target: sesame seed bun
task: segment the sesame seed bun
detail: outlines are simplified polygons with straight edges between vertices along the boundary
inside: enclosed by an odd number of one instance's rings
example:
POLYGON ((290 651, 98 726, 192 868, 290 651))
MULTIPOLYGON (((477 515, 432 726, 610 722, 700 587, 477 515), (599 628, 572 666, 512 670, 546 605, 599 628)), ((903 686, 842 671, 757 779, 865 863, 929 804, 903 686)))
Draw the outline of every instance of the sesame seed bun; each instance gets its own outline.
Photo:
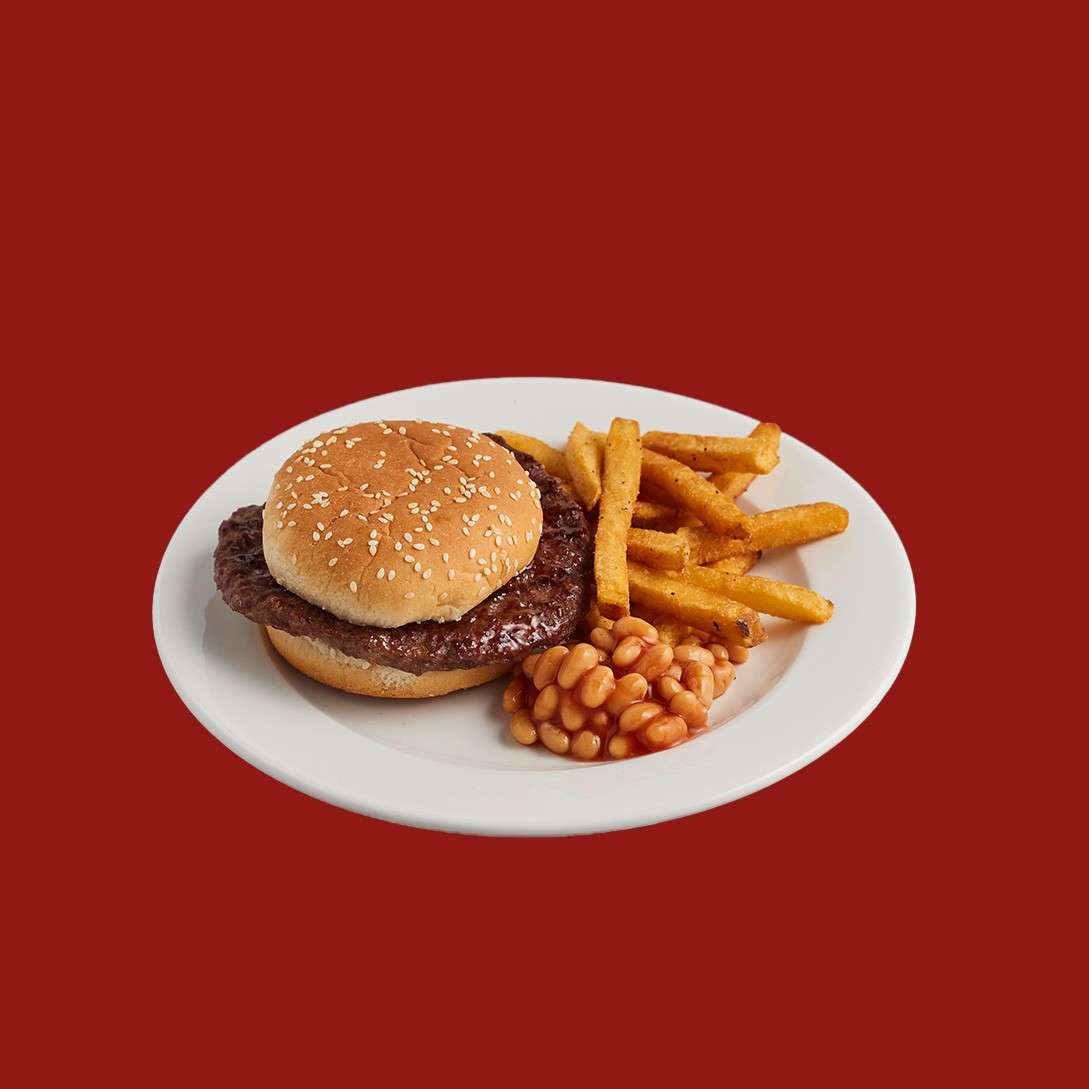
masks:
POLYGON ((427 620, 457 620, 527 566, 535 555, 543 526, 539 490, 510 452, 477 431, 425 421, 375 421, 325 432, 295 452, 276 473, 266 502, 262 534, 265 559, 273 578, 288 590, 350 623, 390 628, 427 620))
POLYGON ((352 693, 388 698, 410 699, 437 696, 487 683, 509 671, 507 665, 487 665, 463 669, 425 672, 417 675, 347 656, 320 640, 294 636, 275 628, 265 627, 274 649, 295 668, 320 683, 352 693))

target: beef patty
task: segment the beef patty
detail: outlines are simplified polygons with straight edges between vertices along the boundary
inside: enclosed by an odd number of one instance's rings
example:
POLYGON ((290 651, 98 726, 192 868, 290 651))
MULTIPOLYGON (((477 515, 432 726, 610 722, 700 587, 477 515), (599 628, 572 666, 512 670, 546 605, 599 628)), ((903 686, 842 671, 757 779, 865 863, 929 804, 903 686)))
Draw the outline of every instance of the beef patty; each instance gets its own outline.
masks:
MULTIPOLYGON (((544 528, 532 563, 457 621, 414 623, 395 628, 363 626, 344 621, 282 587, 271 575, 265 561, 262 544, 262 506, 243 506, 221 524, 214 559, 214 581, 227 605, 254 622, 320 640, 347 655, 416 674, 517 661, 533 651, 569 640, 588 606, 591 559, 589 530, 582 510, 535 459, 516 451, 511 451, 540 489, 544 528)), ((501 445, 508 446, 499 437, 488 436, 501 445)))

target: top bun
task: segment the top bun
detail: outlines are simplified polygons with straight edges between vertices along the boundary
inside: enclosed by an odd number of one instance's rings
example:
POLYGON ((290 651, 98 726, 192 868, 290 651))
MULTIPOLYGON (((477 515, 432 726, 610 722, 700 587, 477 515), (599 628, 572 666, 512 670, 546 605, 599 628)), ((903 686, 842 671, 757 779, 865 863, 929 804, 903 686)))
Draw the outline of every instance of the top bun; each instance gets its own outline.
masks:
POLYGON ((275 475, 264 511, 263 550, 270 573, 283 587, 340 618, 356 624, 391 628, 418 621, 456 620, 526 567, 535 555, 542 529, 541 494, 510 452, 476 430, 417 420, 378 421, 326 431, 297 451, 275 475))

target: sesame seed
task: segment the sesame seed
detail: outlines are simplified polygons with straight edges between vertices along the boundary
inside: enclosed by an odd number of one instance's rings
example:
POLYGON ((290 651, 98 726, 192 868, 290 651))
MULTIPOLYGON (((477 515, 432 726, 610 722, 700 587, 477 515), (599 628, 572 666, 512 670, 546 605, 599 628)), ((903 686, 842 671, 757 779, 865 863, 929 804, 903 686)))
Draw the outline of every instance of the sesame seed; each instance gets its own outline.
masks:
POLYGON ((412 545, 413 550, 424 550, 426 546, 423 543, 417 542, 412 545))
POLYGON ((316 541, 320 540, 320 535, 319 533, 315 531, 312 535, 313 540, 316 541))
POLYGON ((377 572, 377 577, 380 581, 384 577, 385 573, 385 567, 380 567, 377 572))
POLYGON ((462 534, 468 537, 470 534, 468 527, 462 527, 462 534))
POLYGON ((448 563, 449 561, 449 554, 445 552, 442 555, 442 559, 444 563, 448 563))
POLYGON ((325 530, 325 526, 323 522, 319 521, 316 523, 318 530, 323 531, 325 530))
MULTIPOLYGON (((403 551, 403 545, 399 542, 394 542, 394 546, 395 550, 399 551, 403 551)), ((529 539, 527 536, 527 540, 529 539)))
POLYGON ((411 599, 415 597, 414 592, 410 591, 404 594, 404 598, 411 599))
POLYGON ((406 429, 403 425, 397 429, 399 434, 401 435, 405 435, 406 433, 406 429))
POLYGON ((415 573, 419 573, 422 569, 422 565, 420 562, 416 562, 413 567, 415 573))
POLYGON ((478 582, 481 581, 482 577, 481 573, 477 572, 474 576, 474 581, 478 582))
POLYGON ((455 577, 455 573, 454 569, 448 569, 448 579, 452 581, 455 577))
POLYGON ((336 557, 332 557, 328 562, 328 567, 334 567, 338 561, 336 557))
POLYGON ((287 522, 288 527, 292 527, 296 526, 297 523, 293 520, 287 522))
POLYGON ((432 574, 432 569, 429 568, 423 572, 422 578, 426 580, 430 578, 432 574))
POLYGON ((402 557, 405 563, 410 563, 414 562, 414 557, 410 554, 406 554, 402 557))
POLYGON ((349 584, 350 591, 353 593, 356 593, 358 589, 358 583, 353 579, 349 584))
POLYGON ((323 539, 327 540, 331 539, 333 535, 331 530, 326 532, 323 539))
POLYGON ((429 538, 429 543, 434 546, 438 546, 441 542, 435 538, 429 538))
POLYGON ((391 568, 387 574, 387 581, 393 581, 396 576, 396 572, 391 568))
POLYGON ((475 547, 470 549, 468 554, 470 559, 476 558, 476 551, 475 547))

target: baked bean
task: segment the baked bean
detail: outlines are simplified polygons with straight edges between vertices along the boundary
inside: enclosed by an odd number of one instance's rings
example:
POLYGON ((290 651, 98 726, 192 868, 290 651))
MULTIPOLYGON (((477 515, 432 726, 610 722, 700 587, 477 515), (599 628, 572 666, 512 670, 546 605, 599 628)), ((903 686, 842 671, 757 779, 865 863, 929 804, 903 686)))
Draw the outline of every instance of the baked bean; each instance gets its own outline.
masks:
POLYGON ((543 656, 543 651, 530 655, 521 662, 523 674, 528 678, 532 680, 538 660, 543 656))
POLYGON ((512 678, 504 692, 502 705, 505 712, 512 714, 520 710, 525 706, 527 682, 523 676, 519 675, 512 678))
POLYGON ((703 640, 695 632, 691 632, 681 640, 680 639, 679 646, 695 646, 702 645, 703 640))
POLYGON ((564 728, 573 732, 583 727, 589 714, 588 710, 579 703, 572 691, 561 690, 559 700, 559 715, 560 721, 564 728))
POLYGON ((669 713, 662 713, 641 727, 638 733, 639 738, 648 749, 657 750, 666 749, 683 741, 687 736, 687 726, 685 722, 680 716, 669 713))
POLYGON ((748 648, 730 644, 728 647, 728 655, 731 662, 739 664, 746 662, 748 660, 750 652, 748 648))
POLYGON ((601 749, 602 741, 600 736, 591 730, 583 729, 576 734, 572 740, 570 749, 571 755, 579 759, 588 761, 596 758, 601 749))
POLYGON ((563 689, 573 689, 582 678, 585 673, 598 664, 598 651, 591 643, 579 643, 574 646, 560 664, 556 678, 556 683, 563 689))
POLYGON ((599 708, 615 690, 616 680, 612 670, 606 665, 597 665, 584 675, 576 690, 577 697, 584 706, 590 708, 599 708))
POLYGON ((658 632, 648 621, 635 616, 628 616, 617 620, 614 624, 612 633, 618 640, 634 635, 648 642, 658 642, 658 632))
POLYGON ((538 735, 536 726, 527 710, 522 709, 515 713, 510 724, 510 731, 515 740, 524 745, 529 746, 536 742, 538 735))
POLYGON ((674 649, 665 644, 655 644, 646 648, 635 663, 630 671, 639 673, 646 677, 648 681, 653 681, 663 674, 671 665, 673 661, 674 649))
POLYGON ((536 664, 533 674, 533 681, 536 687, 540 690, 555 682, 559 667, 569 652, 566 646, 560 645, 551 648, 544 652, 536 664))
POLYGON ((707 726, 708 718, 707 708, 692 691, 682 689, 669 700, 669 711, 685 720, 689 732, 702 729, 707 726))
POLYGON ((655 686, 658 694, 663 700, 669 702, 676 694, 686 690, 681 682, 668 674, 664 674, 657 679, 655 686))
POLYGON ((682 664, 678 662, 675 662, 666 670, 664 675, 669 676, 677 680, 681 679, 683 668, 682 664))
POLYGON ((629 734, 638 730, 647 722, 661 714, 664 710, 663 704, 653 701, 643 701, 632 705, 622 712, 618 720, 618 728, 621 734, 629 734))
POLYGON ((538 730, 541 742, 551 751, 559 755, 566 754, 570 747, 570 734, 550 722, 546 722, 539 725, 538 730))
POLYGON ((724 645, 719 643, 712 643, 705 648, 712 653, 715 660, 727 660, 729 656, 728 648, 724 645))
POLYGON ((533 704, 532 717, 538 723, 546 721, 554 717, 558 709, 561 689, 555 684, 550 684, 539 692, 533 704))
POLYGON ((711 651, 705 647, 688 644, 682 644, 674 649, 674 660, 686 664, 690 662, 701 662, 709 667, 715 659, 711 651))
POLYGON ((682 680, 685 687, 697 697, 704 707, 710 707, 714 697, 714 688, 715 680, 712 667, 701 662, 695 661, 685 665, 682 680))
POLYGON ((603 709, 598 709, 590 714, 587 724, 589 728, 596 733, 603 734, 608 730, 610 723, 610 715, 603 709))
POLYGON ((734 679, 735 673, 732 665, 729 661, 724 662, 716 661, 711 667, 714 680, 713 694, 715 698, 721 696, 728 688, 734 679))
POLYGON ((627 669, 637 660, 644 651, 645 643, 635 635, 626 637, 620 641, 612 655, 613 664, 622 669, 627 669))
POLYGON ((608 631, 603 628, 596 627, 590 632, 589 639, 592 644, 599 649, 611 654, 616 647, 617 641, 615 637, 608 631))
POLYGON ((609 756, 614 759, 624 759, 636 755, 637 747, 634 738, 628 735, 618 734, 609 740, 608 749, 609 756))
POLYGON ((597 648, 597 659, 599 664, 604 664, 608 662, 609 656, 603 649, 597 648))
POLYGON ((645 677, 638 673, 629 673, 619 679, 613 692, 609 697, 604 705, 605 709, 610 715, 617 716, 631 704, 642 700, 646 694, 649 686, 645 677))

